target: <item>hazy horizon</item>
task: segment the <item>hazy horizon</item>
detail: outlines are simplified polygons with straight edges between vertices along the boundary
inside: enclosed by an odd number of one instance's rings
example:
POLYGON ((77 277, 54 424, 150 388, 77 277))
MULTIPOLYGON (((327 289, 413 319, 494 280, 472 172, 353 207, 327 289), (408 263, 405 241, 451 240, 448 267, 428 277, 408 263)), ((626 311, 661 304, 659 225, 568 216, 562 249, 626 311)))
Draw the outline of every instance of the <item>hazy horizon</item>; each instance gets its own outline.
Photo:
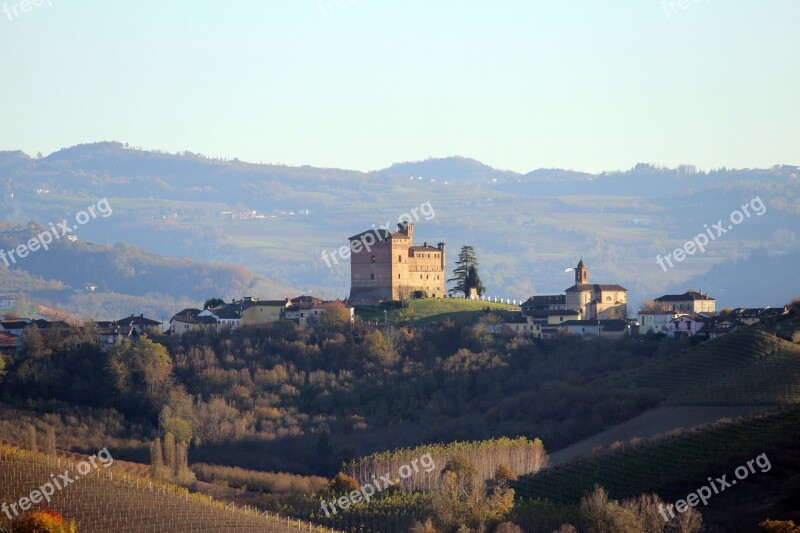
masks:
POLYGON ((0 5, 0 44, 7 51, 3 71, 14 82, 0 85, 3 106, 0 149, 20 149, 30 154, 49 153, 68 146, 111 138, 150 150, 185 151, 245 161, 368 171, 403 162, 459 155, 520 173, 539 168, 570 168, 592 173, 627 169, 639 162, 671 167, 686 163, 701 168, 759 168, 796 163, 792 127, 800 118, 800 106, 793 105, 793 95, 800 93, 795 26, 800 10, 797 2, 689 2, 682 9, 678 2, 578 2, 567 5, 536 2, 405 3, 401 6, 375 0, 239 3, 222 6, 208 2, 140 2, 132 6, 91 1, 76 4, 47 0, 24 11, 20 1, 0 5))

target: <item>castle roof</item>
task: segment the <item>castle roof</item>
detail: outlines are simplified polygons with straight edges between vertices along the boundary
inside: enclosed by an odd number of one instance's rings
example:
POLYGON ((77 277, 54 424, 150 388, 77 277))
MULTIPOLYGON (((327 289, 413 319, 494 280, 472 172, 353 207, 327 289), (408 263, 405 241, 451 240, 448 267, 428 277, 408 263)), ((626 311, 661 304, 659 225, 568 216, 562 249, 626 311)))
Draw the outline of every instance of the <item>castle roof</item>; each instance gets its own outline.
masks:
POLYGON ((581 258, 576 268, 576 269, 580 269, 585 268, 585 265, 582 258, 581 258))
POLYGON ((394 238, 408 238, 408 236, 381 228, 374 228, 362 232, 348 238, 348 240, 362 240, 368 234, 372 234, 376 243, 394 238))

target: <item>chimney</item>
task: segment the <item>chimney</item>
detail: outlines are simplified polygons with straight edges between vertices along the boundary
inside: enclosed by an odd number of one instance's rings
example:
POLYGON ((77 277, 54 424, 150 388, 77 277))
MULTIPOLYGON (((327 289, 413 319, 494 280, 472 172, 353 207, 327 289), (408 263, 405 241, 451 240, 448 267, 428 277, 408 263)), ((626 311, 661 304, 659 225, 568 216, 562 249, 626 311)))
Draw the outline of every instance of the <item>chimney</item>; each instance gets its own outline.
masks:
POLYGON ((427 248, 428 247, 428 243, 426 240, 423 244, 423 246, 427 248))

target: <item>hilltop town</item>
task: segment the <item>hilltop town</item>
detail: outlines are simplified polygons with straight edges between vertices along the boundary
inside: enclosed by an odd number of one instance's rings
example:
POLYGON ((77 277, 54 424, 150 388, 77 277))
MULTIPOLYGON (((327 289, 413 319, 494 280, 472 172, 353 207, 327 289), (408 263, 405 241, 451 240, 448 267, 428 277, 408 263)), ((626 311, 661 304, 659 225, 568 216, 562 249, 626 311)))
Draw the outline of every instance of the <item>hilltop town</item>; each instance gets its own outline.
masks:
MULTIPOLYGON (((192 332, 229 333, 243 326, 257 326, 282 321, 291 322, 303 329, 312 326, 331 310, 351 324, 364 320, 359 311, 374 314, 375 308, 392 309, 394 301, 402 307, 412 301, 462 299, 496 304, 498 300, 478 294, 474 289, 458 298, 447 292, 445 282, 447 277, 446 244, 440 241, 436 246, 414 244, 414 223, 399 223, 397 230, 371 229, 349 237, 351 288, 349 298, 342 300, 325 300, 307 294, 276 300, 247 296, 227 302, 211 298, 203 308, 188 308, 177 311, 166 324, 140 314, 116 320, 100 320, 92 323, 101 346, 106 349, 123 339, 135 340, 139 336, 146 333, 179 337, 192 332)), ((645 300, 644 306, 632 313, 628 308, 628 290, 619 284, 590 283, 590 269, 582 257, 574 268, 574 283, 561 294, 533 295, 525 301, 510 300, 500 301, 508 307, 491 309, 487 305, 483 314, 492 316, 486 327, 492 334, 525 336, 545 340, 561 335, 572 335, 584 338, 657 335, 675 339, 688 338, 711 340, 764 320, 771 320, 787 314, 789 306, 756 308, 742 307, 717 311, 715 299, 703 291, 689 290, 682 294, 666 294, 645 300)), ((8 318, 0 322, 0 350, 23 350, 23 334, 26 329, 55 330, 72 327, 67 321, 17 316, 12 312, 16 296, 0 296, 0 310, 5 308, 8 318)), ((388 324, 388 313, 384 312, 383 322, 388 324)), ((404 327, 414 326, 405 320, 404 327)))

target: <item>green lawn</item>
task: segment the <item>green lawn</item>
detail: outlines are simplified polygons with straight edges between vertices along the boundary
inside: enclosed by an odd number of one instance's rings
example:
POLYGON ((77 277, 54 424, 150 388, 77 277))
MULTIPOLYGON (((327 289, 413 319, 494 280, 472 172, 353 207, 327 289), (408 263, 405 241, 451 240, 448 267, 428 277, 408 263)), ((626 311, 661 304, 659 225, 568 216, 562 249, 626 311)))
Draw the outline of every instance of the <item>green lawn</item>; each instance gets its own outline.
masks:
POLYGON ((457 323, 463 324, 475 322, 486 308, 499 311, 508 310, 520 310, 517 306, 482 301, 453 298, 439 299, 430 298, 411 301, 407 309, 401 309, 398 302, 390 302, 374 306, 356 306, 356 316, 364 321, 381 321, 385 319, 392 323, 410 323, 416 325, 431 323, 437 323, 447 317, 457 323))

